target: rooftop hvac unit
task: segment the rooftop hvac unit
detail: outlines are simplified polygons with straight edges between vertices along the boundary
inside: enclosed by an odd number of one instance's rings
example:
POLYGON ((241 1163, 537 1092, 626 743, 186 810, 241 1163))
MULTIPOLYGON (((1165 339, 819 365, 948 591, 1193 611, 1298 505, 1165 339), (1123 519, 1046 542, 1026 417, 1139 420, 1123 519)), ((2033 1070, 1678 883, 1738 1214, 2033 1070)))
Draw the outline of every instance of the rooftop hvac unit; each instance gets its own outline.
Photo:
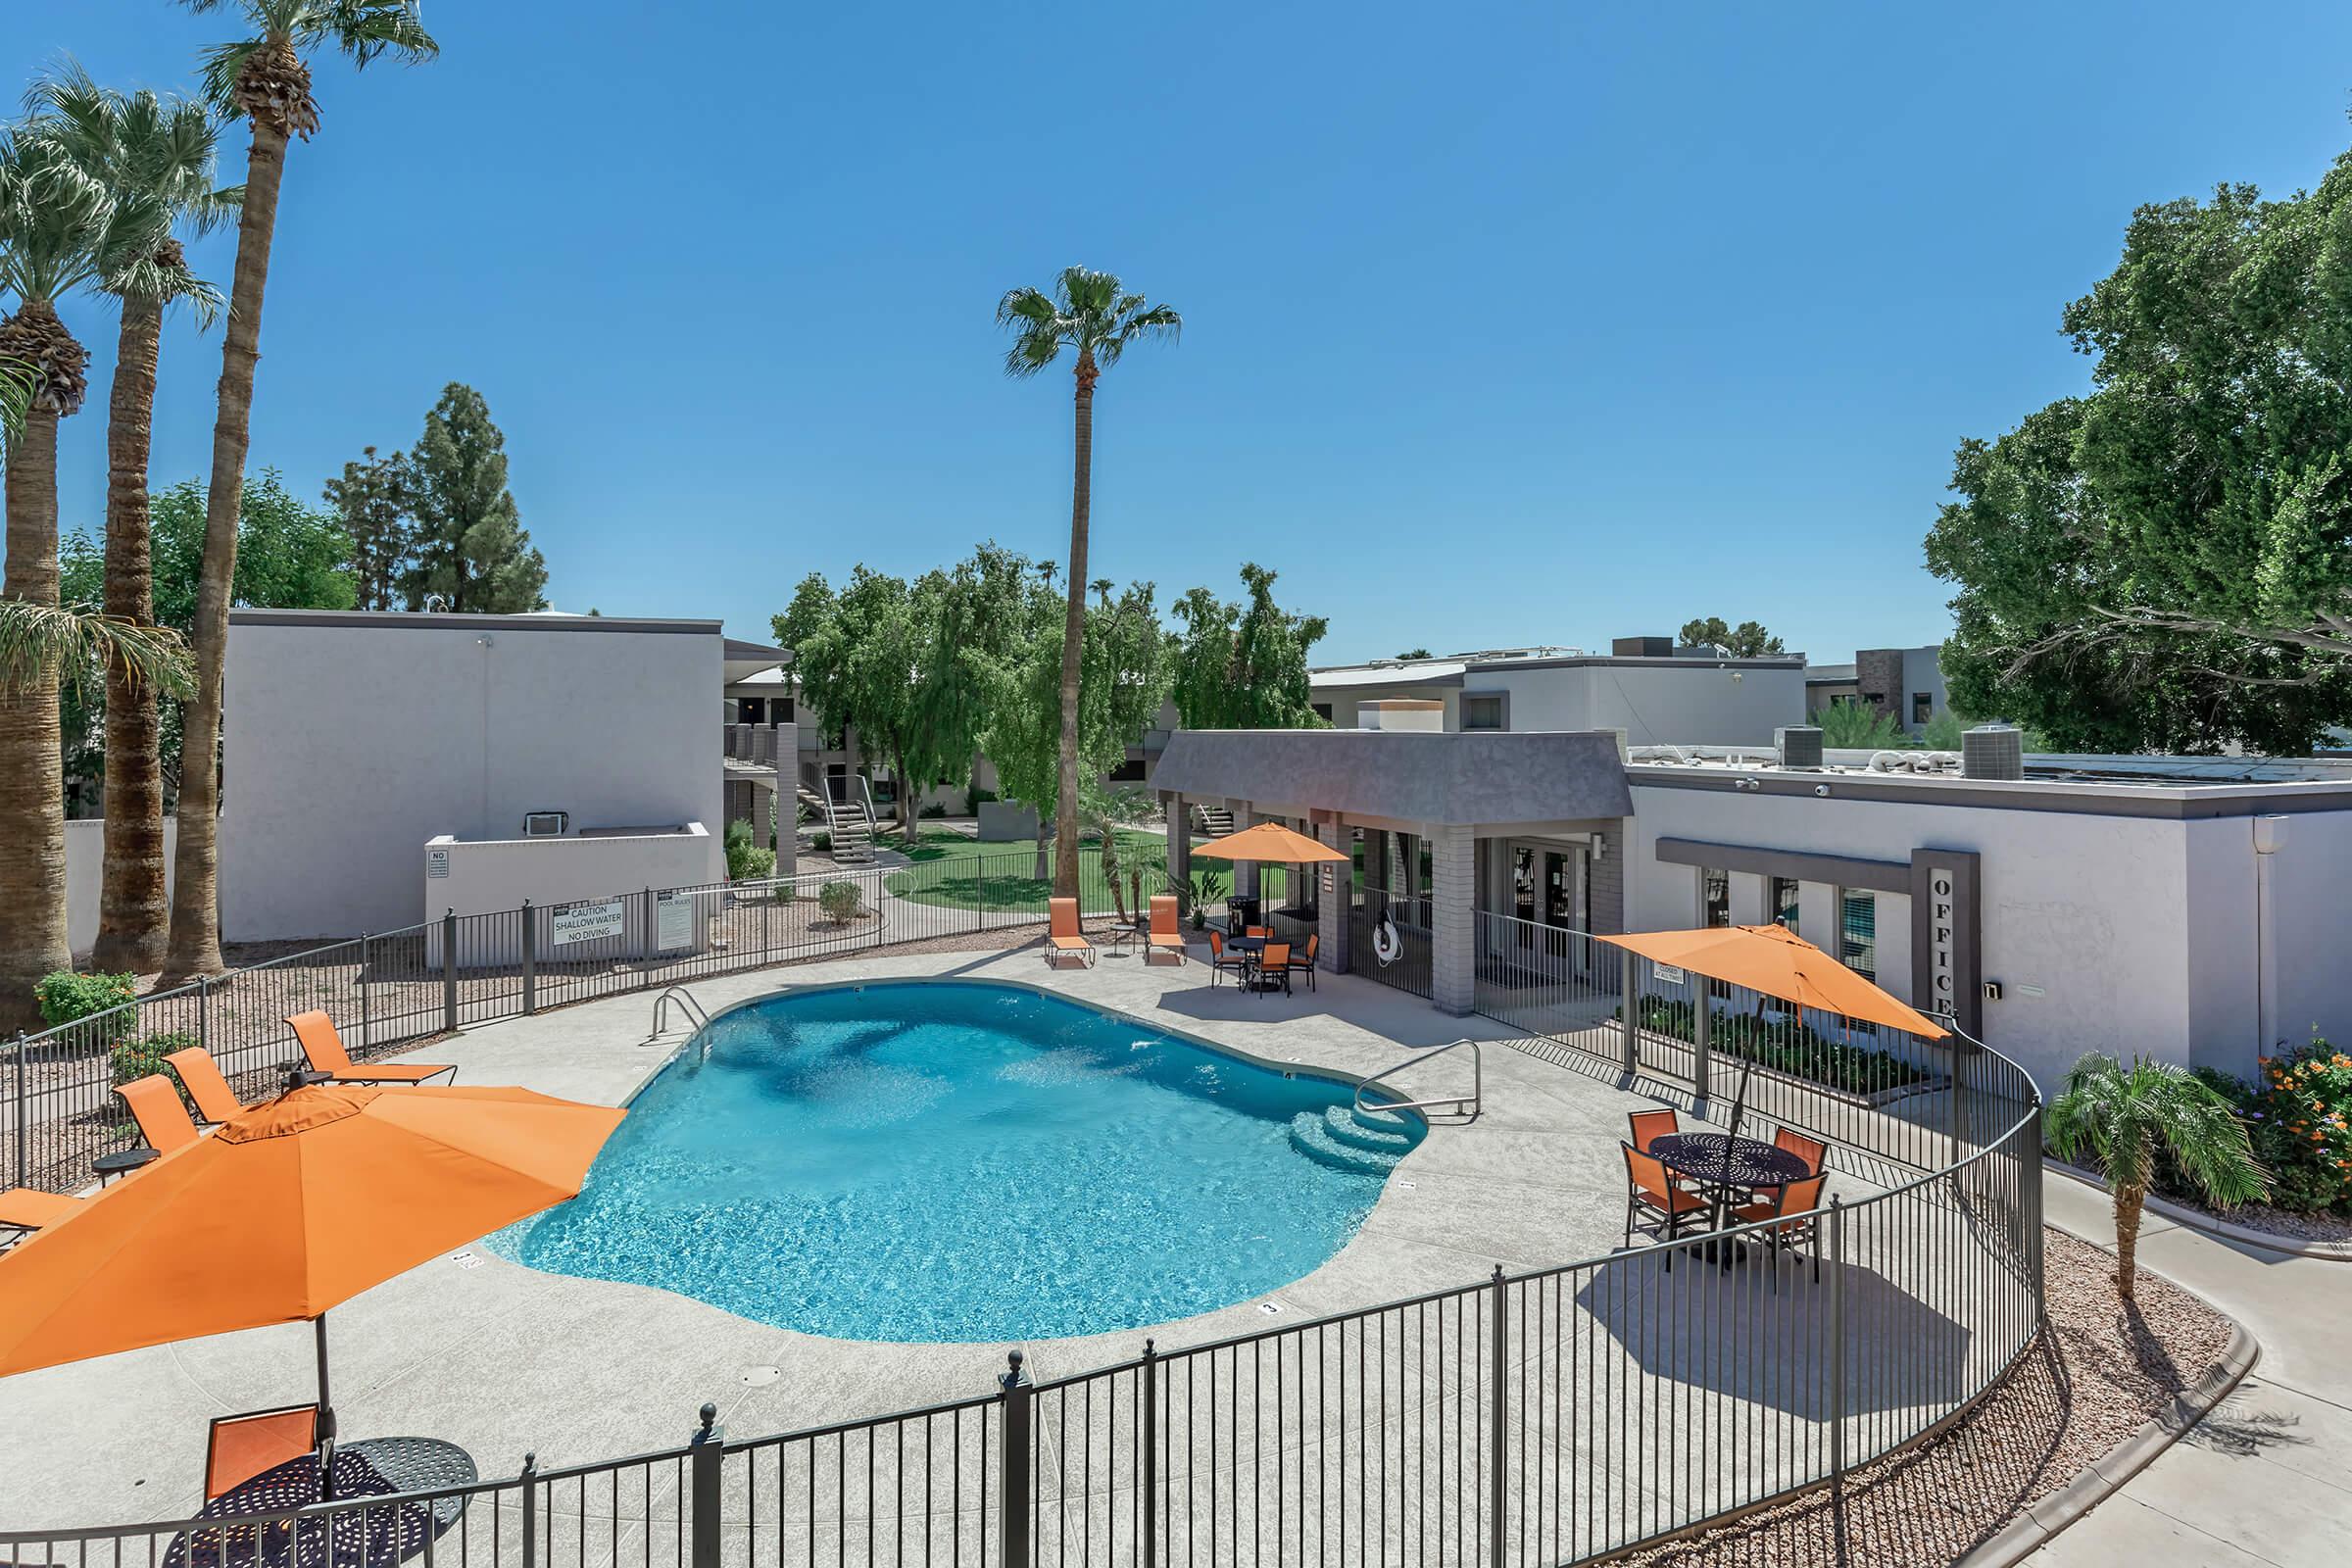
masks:
POLYGON ((561 810, 525 812, 523 831, 525 838, 560 837, 567 833, 568 813, 561 810))
POLYGON ((1962 775, 1971 779, 2021 780, 2025 777, 2022 732, 2013 725, 1989 722, 1970 729, 1963 733, 1962 775))
POLYGON ((1824 764, 1823 729, 1812 725, 1780 727, 1776 732, 1776 742, 1782 766, 1786 768, 1821 768, 1824 764))

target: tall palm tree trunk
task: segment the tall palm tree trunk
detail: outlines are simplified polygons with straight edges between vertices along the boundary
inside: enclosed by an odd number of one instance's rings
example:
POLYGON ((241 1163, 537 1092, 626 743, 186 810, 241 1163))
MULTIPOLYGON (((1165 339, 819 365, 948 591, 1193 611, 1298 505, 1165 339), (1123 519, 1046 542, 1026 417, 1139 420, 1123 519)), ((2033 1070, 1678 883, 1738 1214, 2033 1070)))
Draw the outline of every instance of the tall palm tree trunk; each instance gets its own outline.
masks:
POLYGON ((1091 455, 1094 390, 1100 373, 1090 350, 1081 350, 1076 367, 1073 498, 1064 637, 1060 680, 1061 732, 1058 761, 1055 830, 1054 896, 1076 897, 1079 889, 1078 842, 1079 824, 1079 719, 1081 654, 1088 576, 1088 541, 1091 506, 1091 455))
MULTIPOLYGON (((57 685, 53 675, 19 690, 0 690, 0 1029, 40 1028, 41 1022, 31 990, 42 974, 72 965, 68 935, 61 728, 57 685)), ((6 467, 6 597, 46 605, 58 603, 56 461, 59 411, 47 398, 35 398, 6 467)))
POLYGON ((2141 1223, 2145 1193, 2143 1188, 2120 1187, 2113 1193, 2113 1205, 2117 1239, 2117 1268, 2116 1281, 2119 1297, 2127 1302, 2135 1299, 2136 1242, 2141 1223))
MULTIPOLYGON (((152 686, 131 681, 120 667, 110 667, 105 698, 104 854, 99 928, 92 956, 94 968, 148 974, 162 967, 171 914, 167 898, 160 708, 152 686)), ((111 616, 141 623, 153 620, 148 474, 162 322, 162 302, 150 297, 126 297, 122 304, 118 355, 111 395, 104 608, 111 616)))
POLYGON ((220 784, 218 754, 221 719, 227 623, 233 587, 242 477, 248 451, 262 311, 287 146, 286 133, 262 116, 254 119, 219 390, 205 539, 192 634, 197 669, 195 695, 185 710, 167 980, 220 972, 217 851, 220 784))

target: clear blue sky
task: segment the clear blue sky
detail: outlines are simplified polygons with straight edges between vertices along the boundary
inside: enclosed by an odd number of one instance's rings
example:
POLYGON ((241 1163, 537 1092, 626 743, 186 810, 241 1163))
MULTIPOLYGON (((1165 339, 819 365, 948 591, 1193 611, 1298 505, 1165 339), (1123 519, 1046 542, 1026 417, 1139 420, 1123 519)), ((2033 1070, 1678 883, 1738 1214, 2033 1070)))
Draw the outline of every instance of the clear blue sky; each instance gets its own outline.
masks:
MULTIPOLYGON (((1761 618, 1818 659, 1942 637, 1949 615, 1919 553, 1962 435, 1996 433, 2087 375, 2055 329, 2059 309, 2111 268, 2132 207, 2243 179, 2279 193, 2312 183, 2351 138, 2352 17, 2341 5, 1699 5, 778 6, 766 0, 427 0, 443 59, 419 70, 320 68, 321 134, 291 156, 265 332, 253 453, 308 494, 366 443, 407 446, 444 381, 477 385, 510 438, 514 487, 562 609, 722 617, 756 637, 806 569, 919 571, 986 537, 1057 558, 1067 542, 1068 380, 1004 381, 994 300, 1073 261, 1111 270, 1186 314, 1181 346, 1141 350, 1104 379, 1096 430, 1095 571, 1234 593, 1243 558, 1277 568, 1283 601, 1332 617, 1322 660, 1668 631, 1693 612, 1761 618)), ((226 23, 155 0, 8 0, 0 61, 21 77, 65 48, 116 84, 176 85, 226 23)), ((183 327, 169 339, 154 462, 159 483, 206 469, 219 346, 183 327)), ((66 526, 96 524, 103 500, 103 380, 64 444, 66 526)), ((93 303, 71 314, 107 371, 113 324, 93 303)), ((225 283, 223 239, 198 256, 225 283)))

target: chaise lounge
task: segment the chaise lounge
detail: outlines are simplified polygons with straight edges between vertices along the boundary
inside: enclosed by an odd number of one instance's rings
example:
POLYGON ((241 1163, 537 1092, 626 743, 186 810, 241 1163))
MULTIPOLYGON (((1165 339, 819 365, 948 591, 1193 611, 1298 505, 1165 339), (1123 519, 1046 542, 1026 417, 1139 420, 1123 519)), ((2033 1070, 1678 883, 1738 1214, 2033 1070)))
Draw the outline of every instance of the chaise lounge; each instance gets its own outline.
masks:
POLYGON ((338 1083, 367 1084, 420 1084, 446 1073, 454 1083, 456 1064, 374 1062, 363 1066, 354 1065, 329 1015, 321 1010, 312 1010, 287 1017, 284 1021, 293 1029, 311 1067, 338 1083))

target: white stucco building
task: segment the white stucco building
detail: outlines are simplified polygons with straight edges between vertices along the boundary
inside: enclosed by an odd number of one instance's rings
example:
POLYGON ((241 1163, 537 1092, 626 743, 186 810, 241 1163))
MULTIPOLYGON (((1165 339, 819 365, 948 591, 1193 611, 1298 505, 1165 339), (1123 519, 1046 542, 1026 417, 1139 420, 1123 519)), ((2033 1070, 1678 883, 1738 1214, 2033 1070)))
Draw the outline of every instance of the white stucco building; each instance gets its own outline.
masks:
POLYGON ((721 879, 722 740, 713 695, 724 685, 719 622, 573 616, 233 611, 227 646, 220 860, 222 936, 233 941, 344 936, 408 927, 441 912, 431 890, 463 881, 493 907, 604 892, 721 879), (548 875, 430 877, 427 845, 440 838, 449 854, 541 835, 564 841, 557 853, 483 854, 485 861, 548 875))

